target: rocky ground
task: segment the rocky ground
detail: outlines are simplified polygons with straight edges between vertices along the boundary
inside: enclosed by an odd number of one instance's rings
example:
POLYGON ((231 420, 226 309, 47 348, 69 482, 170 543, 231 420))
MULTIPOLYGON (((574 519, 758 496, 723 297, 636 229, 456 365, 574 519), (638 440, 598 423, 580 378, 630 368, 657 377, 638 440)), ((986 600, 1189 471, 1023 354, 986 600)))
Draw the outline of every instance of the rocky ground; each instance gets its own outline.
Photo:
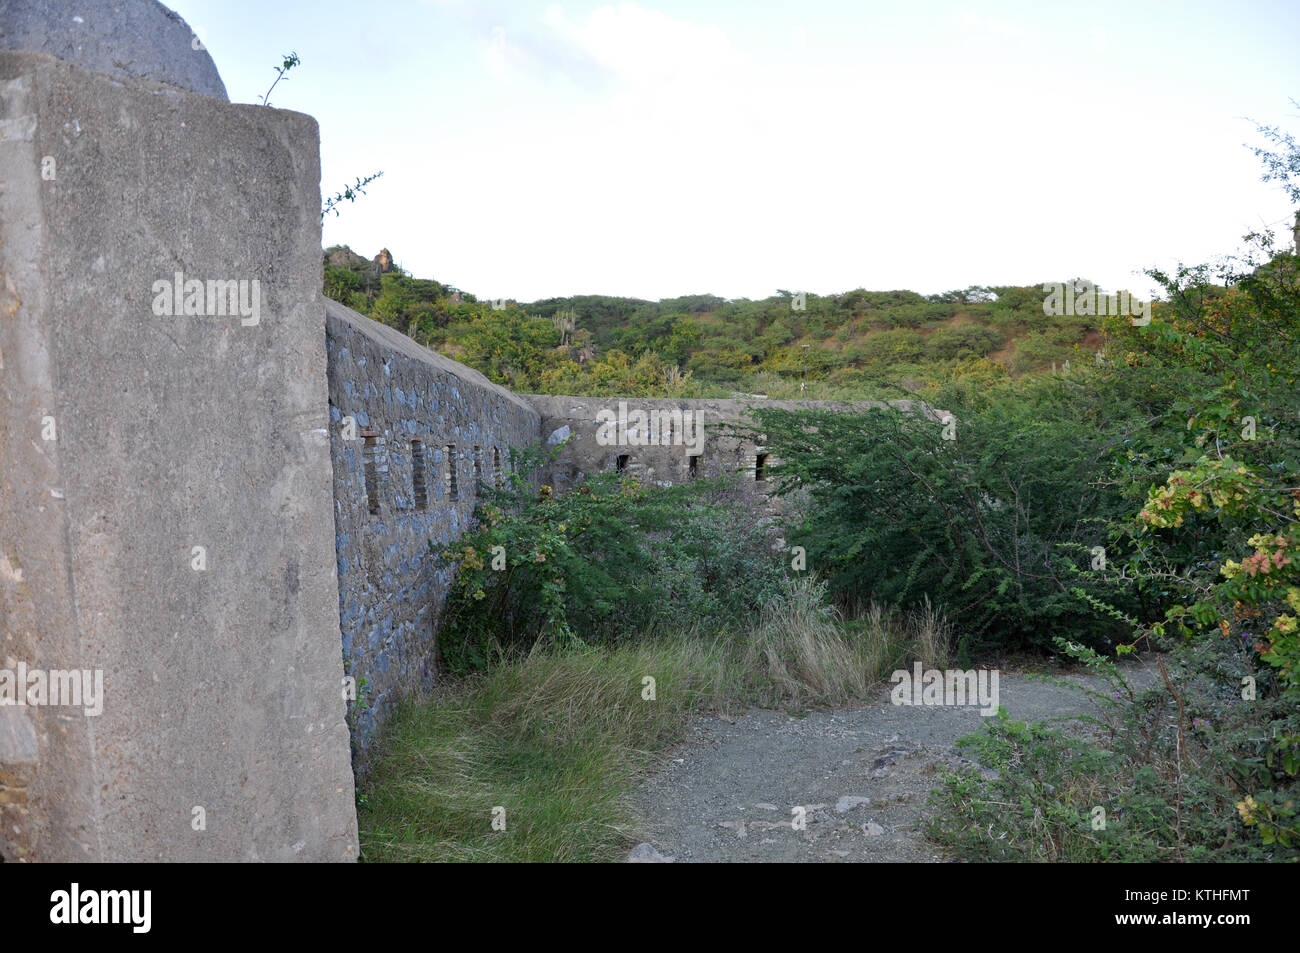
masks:
MULTIPOLYGON (((643 820, 632 862, 727 862, 941 862, 946 858, 920 833, 928 792, 937 785, 939 771, 971 763, 955 740, 980 728, 983 719, 975 707, 913 707, 892 705, 885 689, 876 705, 854 710, 820 710, 801 715, 757 709, 738 716, 704 716, 693 726, 689 739, 672 752, 665 768, 648 779, 633 795, 633 802, 643 820), (806 829, 794 829, 795 807, 803 807, 806 829)), ((1012 719, 1027 721, 1060 719, 1095 712, 1095 704, 1078 686, 1100 684, 1082 675, 1043 677, 1003 672, 1000 679, 1000 701, 1012 719)), ((1152 673, 1138 669, 1133 681, 1148 682, 1152 673)))

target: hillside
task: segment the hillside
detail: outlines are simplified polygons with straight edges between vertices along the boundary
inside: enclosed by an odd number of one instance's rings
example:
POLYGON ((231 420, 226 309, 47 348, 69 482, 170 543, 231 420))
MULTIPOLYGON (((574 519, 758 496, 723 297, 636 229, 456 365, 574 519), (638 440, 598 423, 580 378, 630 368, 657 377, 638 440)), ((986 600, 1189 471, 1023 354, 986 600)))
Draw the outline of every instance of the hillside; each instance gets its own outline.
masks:
POLYGON ((495 381, 521 392, 585 395, 672 396, 727 396, 739 392, 788 397, 830 398, 895 396, 901 391, 923 391, 943 380, 957 378, 992 380, 1045 372, 1064 362, 1090 358, 1102 340, 1098 317, 1044 315, 1042 285, 979 287, 927 296, 908 291, 854 291, 833 295, 778 293, 761 300, 729 300, 710 295, 694 295, 654 302, 631 298, 584 295, 525 303, 479 301, 474 295, 434 280, 414 278, 395 266, 387 248, 369 260, 337 245, 324 253, 326 295, 400 330, 421 343, 480 370, 495 381))

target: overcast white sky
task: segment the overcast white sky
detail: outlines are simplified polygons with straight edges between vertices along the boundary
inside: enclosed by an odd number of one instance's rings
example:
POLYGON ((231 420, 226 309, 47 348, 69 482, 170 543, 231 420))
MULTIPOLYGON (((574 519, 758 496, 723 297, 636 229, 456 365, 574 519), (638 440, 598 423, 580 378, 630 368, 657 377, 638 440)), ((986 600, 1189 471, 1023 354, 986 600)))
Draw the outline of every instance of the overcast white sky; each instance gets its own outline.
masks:
POLYGON ((1242 144, 1258 142, 1251 119, 1300 131, 1300 2, 1271 2, 790 2, 417 2, 169 0, 210 50, 233 101, 255 103, 274 78, 273 66, 291 49, 303 60, 273 94, 272 105, 309 113, 320 121, 323 192, 379 169, 385 176, 325 226, 324 243, 346 243, 369 258, 386 245, 405 269, 488 297, 539 298, 583 293, 657 298, 698 293, 757 298, 781 288, 825 293, 904 288, 929 293, 976 284, 1023 284, 1085 276, 1109 288, 1151 289, 1140 269, 1232 252, 1246 230, 1290 230, 1291 212, 1281 191, 1259 181, 1260 163, 1242 144))

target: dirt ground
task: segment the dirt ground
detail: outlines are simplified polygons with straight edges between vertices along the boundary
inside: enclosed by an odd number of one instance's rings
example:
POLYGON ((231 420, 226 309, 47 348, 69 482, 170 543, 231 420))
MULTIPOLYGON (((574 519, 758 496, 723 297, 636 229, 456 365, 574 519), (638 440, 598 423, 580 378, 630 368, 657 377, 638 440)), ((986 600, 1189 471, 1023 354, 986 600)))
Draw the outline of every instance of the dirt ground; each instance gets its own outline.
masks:
MULTIPOLYGON (((738 716, 702 716, 692 728, 689 739, 670 754, 668 764, 635 791, 631 801, 643 821, 637 835, 642 844, 629 859, 686 862, 942 862, 946 858, 920 833, 928 792, 938 784, 938 772, 971 762, 955 740, 980 728, 983 719, 976 707, 897 706, 890 703, 887 687, 873 706, 850 710, 820 710, 801 715, 757 709, 738 716), (796 831, 794 808, 802 808, 807 828, 796 831)), ((1015 721, 1047 721, 1096 712, 1096 704, 1076 686, 1101 684, 1085 675, 1040 677, 1002 671, 999 680, 1000 703, 1015 721)), ((1140 667, 1129 675, 1135 683, 1148 683, 1154 674, 1140 667)))

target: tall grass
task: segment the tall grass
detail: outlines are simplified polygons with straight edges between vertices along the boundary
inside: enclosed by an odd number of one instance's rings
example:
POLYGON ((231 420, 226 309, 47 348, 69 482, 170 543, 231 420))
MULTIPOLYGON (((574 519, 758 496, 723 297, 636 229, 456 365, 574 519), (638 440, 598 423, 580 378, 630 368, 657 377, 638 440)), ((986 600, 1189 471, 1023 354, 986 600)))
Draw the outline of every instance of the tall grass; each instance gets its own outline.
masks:
POLYGON ((934 607, 926 594, 921 605, 908 615, 908 629, 912 636, 911 642, 915 650, 915 660, 920 661, 925 668, 945 668, 948 664, 952 643, 952 626, 942 611, 934 607))
POLYGON ((947 664, 948 624, 927 600, 919 610, 897 617, 887 617, 879 605, 870 604, 860 618, 847 623, 827 600, 826 585, 811 576, 787 581, 778 596, 766 604, 759 623, 745 645, 740 664, 754 688, 754 698, 760 705, 837 706, 865 702, 882 677, 912 657, 929 667, 947 664))
POLYGON ((683 638, 642 645, 531 653, 473 678, 433 699, 405 704, 386 727, 382 755, 358 802, 364 859, 387 861, 583 861, 612 859, 625 847, 628 818, 621 797, 639 773, 651 765, 654 751, 679 736, 698 709, 727 704, 729 667, 719 645, 702 640, 683 638), (493 808, 504 808, 505 831, 492 830, 493 808), (655 678, 653 701, 643 697, 645 677, 655 678))
POLYGON ((945 630, 941 617, 930 609, 895 619, 876 609, 847 624, 826 604, 824 587, 813 579, 791 580, 766 607, 750 634, 741 638, 685 632, 624 645, 535 651, 506 660, 492 670, 400 708, 387 725, 372 775, 358 797, 363 856, 368 861, 591 861, 619 859, 627 849, 633 822, 624 797, 636 780, 655 764, 664 748, 681 738, 697 713, 748 705, 835 706, 869 703, 883 674, 911 654, 931 665, 945 630), (504 830, 493 830, 493 808, 504 808, 504 830))

